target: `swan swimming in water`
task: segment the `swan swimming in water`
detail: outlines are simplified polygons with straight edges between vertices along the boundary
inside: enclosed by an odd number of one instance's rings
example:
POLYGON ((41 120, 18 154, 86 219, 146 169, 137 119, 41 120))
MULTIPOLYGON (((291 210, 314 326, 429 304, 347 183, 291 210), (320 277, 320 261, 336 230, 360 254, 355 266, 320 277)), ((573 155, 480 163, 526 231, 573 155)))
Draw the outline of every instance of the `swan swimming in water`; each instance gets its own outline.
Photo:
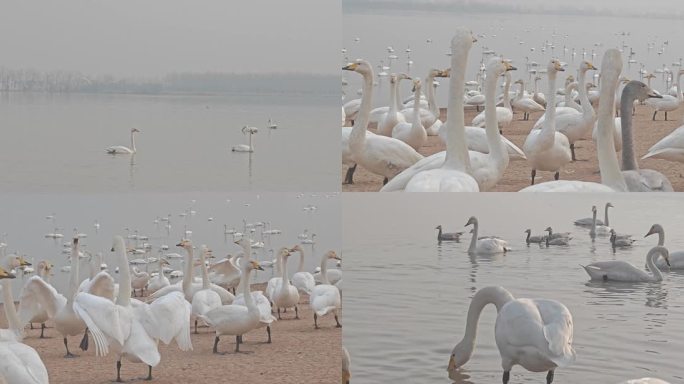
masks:
POLYGON ((547 372, 546 384, 553 383, 555 368, 569 366, 575 361, 576 355, 572 346, 573 338, 573 318, 568 308, 558 301, 546 299, 517 299, 508 291, 501 287, 486 287, 479 290, 472 299, 468 310, 466 328, 464 338, 452 349, 447 370, 450 376, 457 373, 456 370, 468 362, 474 351, 479 318, 482 311, 487 304, 495 304, 497 311, 495 326, 495 340, 501 357, 503 370, 503 383, 508 384, 511 370, 514 365, 519 365, 531 372, 547 372))
POLYGON ((592 280, 614 281, 621 282, 658 282, 663 280, 663 276, 659 269, 655 266, 655 259, 661 256, 669 266, 669 253, 666 247, 656 246, 649 251, 646 257, 646 263, 651 274, 644 271, 627 262, 620 260, 603 261, 592 263, 586 266, 582 266, 589 275, 592 280))
POLYGON ((252 141, 252 135, 258 132, 258 128, 254 127, 244 126, 240 131, 244 134, 249 134, 249 144, 240 144, 232 147, 232 152, 246 152, 250 153, 254 152, 254 149, 252 141))
POLYGON ((113 146, 106 148, 106 153, 111 154, 136 154, 135 137, 135 133, 141 133, 137 128, 133 128, 130 132, 131 147, 130 148, 123 146, 113 146))
MULTIPOLYGON (((669 252, 669 266, 664 260, 660 258, 655 261, 655 265, 661 270, 679 270, 684 269, 684 251, 678 251, 674 252, 669 252)), ((659 224, 653 224, 648 233, 643 237, 647 237, 653 234, 658 234, 658 246, 664 246, 665 236, 663 227, 659 224)))
POLYGON ((507 242, 501 239, 494 237, 486 237, 478 238, 479 223, 476 217, 472 216, 468 221, 465 226, 473 225, 473 232, 470 245, 468 251, 469 254, 491 254, 504 253, 509 250, 507 242))

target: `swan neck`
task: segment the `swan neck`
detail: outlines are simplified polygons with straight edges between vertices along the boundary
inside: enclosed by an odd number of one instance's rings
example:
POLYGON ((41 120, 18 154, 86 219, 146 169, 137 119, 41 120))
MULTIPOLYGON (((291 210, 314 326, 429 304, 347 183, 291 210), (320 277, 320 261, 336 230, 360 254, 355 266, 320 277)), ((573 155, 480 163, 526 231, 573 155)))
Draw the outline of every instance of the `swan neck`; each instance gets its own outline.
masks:
POLYGON ((427 95, 428 107, 437 120, 439 118, 439 110, 436 103, 435 86, 433 85, 434 81, 434 77, 431 72, 426 78, 425 85, 427 87, 424 93, 427 95))
POLYGON ((17 314, 12 290, 11 281, 10 279, 3 279, 1 285, 2 283, 2 292, 4 307, 4 309, 8 324, 10 329, 20 332, 24 329, 19 318, 17 314))
POLYGON ((633 170, 638 170, 638 166, 633 149, 632 124, 633 120, 632 115, 632 108, 636 97, 631 91, 632 87, 624 87, 622 94, 620 108, 620 113, 622 136, 622 171, 633 170))
POLYGON ((679 71, 677 78, 677 91, 678 93, 677 98, 681 104, 682 101, 684 101, 684 96, 681 87, 681 78, 684 73, 680 72, 679 71))
POLYGON ((548 107, 545 113, 546 115, 544 120, 544 124, 542 130, 542 134, 549 136, 555 135, 555 131, 556 99, 555 89, 557 76, 555 71, 549 71, 548 74, 548 87, 549 99, 547 102, 548 107))
POLYGON ((610 206, 606 205, 604 209, 604 224, 606 227, 610 227, 609 220, 608 210, 610 206))
POLYGON ((652 273, 655 281, 662 281, 663 277, 662 273, 659 268, 655 265, 655 261, 658 257, 662 255, 663 250, 659 247, 651 249, 647 255, 647 262, 648 268, 652 273))
POLYGON ((300 257, 299 259, 298 272, 304 272, 304 259, 305 257, 303 249, 300 249, 299 252, 300 257))
POLYGON ((67 300, 68 300, 68 305, 71 305, 73 303, 73 299, 77 292, 79 284, 79 266, 80 262, 79 257, 79 249, 78 245, 72 245, 71 259, 70 262, 71 267, 70 271, 69 288, 67 300))
POLYGON ((506 289, 499 287, 487 287, 478 291, 472 299, 468 310, 466 328, 465 334, 463 338, 456 347, 460 353, 466 356, 466 362, 471 357, 474 350, 477 334, 478 324, 481 313, 485 306, 491 304, 495 304, 498 313, 505 304, 515 299, 506 289))
POLYGON ((287 262, 287 258, 283 256, 280 257, 281 261, 281 276, 282 280, 281 285, 282 287, 286 287, 290 286, 290 282, 288 276, 287 262))
MULTIPOLYGON (((399 98, 398 87, 399 79, 394 79, 396 80, 390 82, 390 106, 388 112, 388 114, 396 113, 398 110, 399 102, 399 98)), ((363 95, 365 95, 365 89, 362 94, 362 103, 363 101, 363 95)), ((359 110, 359 115, 361 112, 359 110)))
POLYGON ((186 261, 184 276, 182 284, 182 288, 185 295, 189 295, 193 279, 193 267, 194 259, 192 247, 191 245, 186 251, 186 257, 185 261, 186 261))
POLYGON ((322 284, 330 285, 327 275, 327 263, 328 259, 327 254, 324 254, 321 260, 321 264, 320 267, 321 269, 320 276, 322 284))
POLYGON ((460 47, 460 49, 452 49, 451 64, 451 75, 449 85, 449 91, 448 114, 446 126, 447 131, 446 156, 443 166, 445 168, 466 172, 470 171, 470 161, 466 139, 465 130, 465 118, 463 101, 465 85, 465 74, 469 49, 465 47, 460 47))
POLYGON ((626 192, 627 188, 624 177, 621 172, 616 154, 614 140, 615 122, 614 118, 615 98, 615 93, 617 86, 619 74, 621 70, 621 62, 620 65, 606 68, 602 72, 603 79, 600 91, 600 99, 597 124, 598 128, 597 147, 599 166, 601 177, 601 183, 617 191, 626 192))
POLYGON ((664 246, 665 237, 664 230, 660 229, 658 232, 658 246, 664 246))
POLYGON ((367 127, 371 109, 373 88, 372 81, 373 77, 372 68, 370 73, 364 73, 363 75, 362 92, 361 103, 359 111, 350 135, 350 148, 354 156, 362 154, 365 147, 367 127))
POLYGON ((579 79, 578 77, 579 84, 579 88, 578 90, 580 98, 582 111, 585 117, 589 117, 593 120, 595 116, 595 112, 591 103, 588 98, 586 87, 586 74, 587 70, 581 70, 579 73, 579 79))
POLYGON ((132 291, 131 282, 130 267, 128 263, 128 259, 126 255, 125 244, 122 238, 117 241, 115 250, 119 265, 120 274, 119 289, 119 294, 117 300, 117 305, 126 306, 130 305, 131 289, 132 291))
POLYGON ((205 253, 207 253, 203 250, 200 255, 201 268, 202 278, 202 288, 204 289, 208 289, 210 285, 207 268, 206 265, 206 258, 205 253))
POLYGON ((469 248, 468 252, 470 253, 474 253, 476 249, 478 237, 478 232, 479 226, 477 221, 475 221, 473 225, 473 231, 469 248))
POLYGON ((244 296, 246 307, 251 311, 256 308, 251 294, 250 287, 250 283, 251 269, 247 268, 248 262, 244 262, 245 267, 242 272, 242 276, 241 280, 242 290, 244 296))
POLYGON ((508 154, 507 150, 503 150, 498 124, 496 102, 496 88, 499 76, 492 71, 488 71, 487 77, 485 83, 485 128, 489 151, 489 158, 494 160, 494 162, 497 166, 501 166, 505 168, 508 164, 508 154))
MULTIPOLYGON (((510 102, 510 99, 509 94, 510 90, 511 76, 509 72, 506 72, 505 77, 504 89, 503 96, 503 107, 509 110, 512 110, 510 102)), ((536 92, 536 81, 535 83, 535 94, 536 92)))

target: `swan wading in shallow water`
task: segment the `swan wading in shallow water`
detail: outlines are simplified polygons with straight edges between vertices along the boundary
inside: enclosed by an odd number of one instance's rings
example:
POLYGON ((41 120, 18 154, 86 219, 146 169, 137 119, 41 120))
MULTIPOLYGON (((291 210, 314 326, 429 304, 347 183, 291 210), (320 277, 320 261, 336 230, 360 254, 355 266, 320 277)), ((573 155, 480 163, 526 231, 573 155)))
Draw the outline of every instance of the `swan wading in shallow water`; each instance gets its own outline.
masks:
POLYGON ((465 226, 473 225, 473 228, 471 242, 468 251, 469 254, 491 254, 504 253, 510 250, 507 245, 507 242, 501 239, 494 237, 486 237, 478 238, 479 224, 476 217, 472 216, 468 221, 465 226))
POLYGON ((466 328, 464 337, 452 350, 447 369, 450 377, 455 374, 458 369, 469 361, 474 351, 479 318, 482 311, 487 304, 494 304, 497 310, 495 326, 495 339, 502 360, 503 374, 503 384, 509 383, 510 371, 514 365, 519 365, 531 372, 547 372, 546 384, 553 383, 555 368, 569 366, 575 361, 576 355, 572 346, 573 336, 573 320, 570 311, 560 302, 547 299, 517 299, 503 287, 487 287, 479 290, 472 299, 468 310, 466 328))
MULTIPOLYGON (((678 270, 684 269, 684 251, 678 251, 674 252, 669 252, 669 266, 664 259, 659 258, 655 261, 655 265, 661 270, 679 269, 678 270)), ((663 227, 659 224, 653 224, 648 233, 643 237, 647 237, 653 234, 658 234, 658 246, 664 246, 665 236, 663 227)))
POLYGON ((649 251, 646 257, 646 264, 651 274, 634 266, 630 263, 620 260, 616 260, 597 262, 590 264, 586 266, 582 266, 589 275, 592 280, 612 281, 621 282, 658 282, 663 280, 663 276, 661 272, 655 265, 655 259, 661 256, 663 257, 667 265, 669 265, 669 253, 666 247, 656 246, 649 251))
POLYGON ((250 152, 248 153, 254 152, 254 149, 252 141, 252 135, 258 132, 258 128, 254 127, 244 126, 241 130, 242 134, 249 135, 249 140, 248 144, 240 144, 232 147, 232 152, 250 152))
POLYGON ((131 147, 130 148, 123 146, 113 146, 106 148, 106 153, 111 154, 136 154, 135 138, 135 134, 141 131, 133 127, 130 132, 131 147))

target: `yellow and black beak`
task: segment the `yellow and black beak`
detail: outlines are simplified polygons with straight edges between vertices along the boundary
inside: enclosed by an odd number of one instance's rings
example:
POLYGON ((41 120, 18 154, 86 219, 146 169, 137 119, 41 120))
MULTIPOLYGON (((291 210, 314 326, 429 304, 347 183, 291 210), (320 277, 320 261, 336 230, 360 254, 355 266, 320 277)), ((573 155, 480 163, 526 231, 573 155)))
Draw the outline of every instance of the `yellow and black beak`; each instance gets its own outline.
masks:
POLYGON ((358 64, 356 63, 350 63, 343 67, 342 66, 342 70, 355 71, 358 66, 358 64))
POLYGON ((589 62, 588 64, 589 68, 587 69, 592 70, 598 70, 598 68, 597 68, 593 65, 594 64, 589 62))
POLYGON ((31 266, 32 264, 27 261, 22 257, 21 256, 19 260, 20 264, 20 267, 31 266))
POLYGON ((513 65, 508 62, 504 62, 506 70, 507 71, 517 70, 517 68, 513 66, 513 65))
POLYGON ((14 278, 17 277, 13 274, 5 270, 4 268, 0 267, 0 279, 9 278, 14 278))

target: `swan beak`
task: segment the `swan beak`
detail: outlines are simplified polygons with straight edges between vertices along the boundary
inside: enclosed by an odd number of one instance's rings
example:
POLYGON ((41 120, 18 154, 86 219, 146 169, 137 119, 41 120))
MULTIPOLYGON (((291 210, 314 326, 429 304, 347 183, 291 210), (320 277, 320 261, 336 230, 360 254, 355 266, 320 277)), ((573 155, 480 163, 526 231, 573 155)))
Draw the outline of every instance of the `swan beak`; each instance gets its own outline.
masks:
POLYGON ((260 265, 259 265, 255 268, 258 270, 264 271, 263 267, 260 265))
POLYGON ((473 37, 472 40, 473 38, 472 42, 475 43, 478 41, 476 37, 474 35, 473 37))
POLYGON ((508 62, 505 62, 505 67, 507 72, 508 71, 517 70, 517 68, 512 65, 508 62))
POLYGON ((342 70, 354 71, 358 66, 358 64, 356 63, 350 63, 343 67, 342 66, 342 70))
POLYGON ((594 63, 588 63, 588 69, 591 70, 599 70, 592 64, 594 63))
POLYGON ((648 97, 651 98, 662 98, 662 95, 656 91, 655 90, 651 90, 648 94, 648 97))
POLYGON ((13 278, 17 277, 13 274, 6 271, 5 269, 1 268, 0 269, 0 278, 13 278))
POLYGON ((670 259, 666 257, 665 259, 666 263, 668 266, 669 267, 671 267, 671 265, 669 260, 670 259))
POLYGON ((455 356, 451 355, 449 361, 447 371, 452 371, 456 369, 454 357, 455 356))
POLYGON ((450 68, 445 70, 440 70, 436 77, 450 77, 450 68))
POLYGON ((20 267, 31 266, 32 264, 27 261, 22 257, 21 256, 19 261, 20 263, 20 267))
POLYGON ((648 233, 644 236, 644 238, 649 236, 653 234, 653 230, 651 228, 648 233))

